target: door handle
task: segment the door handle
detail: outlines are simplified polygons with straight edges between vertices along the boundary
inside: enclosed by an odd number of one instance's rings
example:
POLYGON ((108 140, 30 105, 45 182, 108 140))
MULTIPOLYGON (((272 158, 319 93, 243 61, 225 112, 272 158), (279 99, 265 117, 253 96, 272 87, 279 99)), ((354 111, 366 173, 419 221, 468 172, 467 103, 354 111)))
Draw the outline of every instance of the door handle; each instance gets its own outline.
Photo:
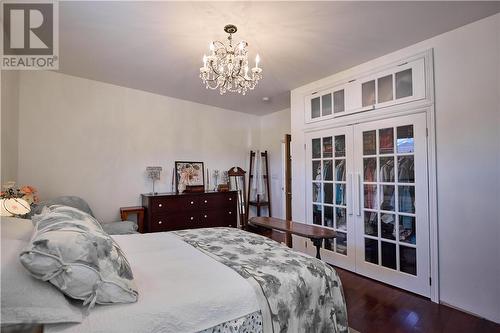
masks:
POLYGON ((354 203, 353 198, 354 190, 353 177, 352 173, 350 173, 349 172, 347 181, 348 181, 347 187, 348 191, 347 193, 348 197, 348 202, 347 211, 348 215, 353 215, 353 205, 354 203))
POLYGON ((356 178, 355 176, 356 182, 355 186, 356 196, 355 200, 356 204, 355 211, 357 216, 361 216, 361 175, 360 173, 356 173, 356 178))

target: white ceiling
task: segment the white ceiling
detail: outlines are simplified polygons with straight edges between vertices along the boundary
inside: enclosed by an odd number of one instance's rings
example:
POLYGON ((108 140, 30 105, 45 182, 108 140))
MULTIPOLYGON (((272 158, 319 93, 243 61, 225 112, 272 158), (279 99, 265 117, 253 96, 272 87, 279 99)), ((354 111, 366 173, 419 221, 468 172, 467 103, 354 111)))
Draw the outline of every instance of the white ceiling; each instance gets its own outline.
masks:
POLYGON ((482 18, 500 12, 500 2, 124 2, 70 2, 60 2, 60 71, 68 74, 247 113, 264 114, 289 107, 289 91, 294 88, 482 18), (198 75, 203 54, 207 52, 210 40, 226 38, 223 28, 228 22, 237 25, 238 31, 234 40, 245 39, 249 44, 250 55, 260 54, 264 77, 254 91, 245 96, 238 94, 219 95, 217 91, 205 90, 198 75), (262 97, 269 97, 271 101, 263 102, 262 97))

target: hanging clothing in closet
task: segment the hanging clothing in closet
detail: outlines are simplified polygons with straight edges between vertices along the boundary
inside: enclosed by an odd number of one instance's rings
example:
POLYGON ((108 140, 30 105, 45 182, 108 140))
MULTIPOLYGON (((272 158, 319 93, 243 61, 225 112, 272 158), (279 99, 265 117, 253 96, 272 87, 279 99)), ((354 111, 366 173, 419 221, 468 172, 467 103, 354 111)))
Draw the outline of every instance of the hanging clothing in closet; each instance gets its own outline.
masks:
MULTIPOLYGON (((377 185, 364 185, 364 199, 365 203, 364 207, 373 209, 377 208, 377 202, 376 204, 377 196, 377 185)), ((375 182, 377 177, 376 170, 377 169, 376 164, 376 158, 369 158, 365 159, 364 172, 364 182, 375 182)))

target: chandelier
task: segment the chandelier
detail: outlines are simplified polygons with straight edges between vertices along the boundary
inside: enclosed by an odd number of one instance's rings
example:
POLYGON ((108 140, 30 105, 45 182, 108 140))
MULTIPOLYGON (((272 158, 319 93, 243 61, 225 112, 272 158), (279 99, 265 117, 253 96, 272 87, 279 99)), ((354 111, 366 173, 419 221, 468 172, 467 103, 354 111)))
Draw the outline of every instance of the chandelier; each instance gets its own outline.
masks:
POLYGON ((255 67, 249 69, 248 54, 246 47, 249 45, 245 41, 241 41, 233 46, 232 34, 236 33, 237 27, 233 25, 226 25, 223 30, 229 34, 228 39, 229 42, 227 47, 223 42, 215 41, 210 43, 210 55, 203 55, 203 67, 200 68, 200 77, 205 85, 206 89, 218 89, 221 95, 225 94, 227 91, 240 93, 245 95, 248 90, 253 90, 262 76, 262 70, 259 66, 260 58, 257 53, 255 60, 255 67))

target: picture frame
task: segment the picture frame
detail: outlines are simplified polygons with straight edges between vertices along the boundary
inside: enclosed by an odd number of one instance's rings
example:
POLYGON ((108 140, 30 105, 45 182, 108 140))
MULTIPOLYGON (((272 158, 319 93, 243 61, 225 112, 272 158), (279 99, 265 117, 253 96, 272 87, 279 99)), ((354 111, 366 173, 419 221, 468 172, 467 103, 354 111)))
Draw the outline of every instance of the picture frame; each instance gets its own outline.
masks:
POLYGON ((183 161, 175 161, 175 184, 176 192, 181 193, 189 189, 204 189, 205 185, 204 164, 203 162, 183 161))

